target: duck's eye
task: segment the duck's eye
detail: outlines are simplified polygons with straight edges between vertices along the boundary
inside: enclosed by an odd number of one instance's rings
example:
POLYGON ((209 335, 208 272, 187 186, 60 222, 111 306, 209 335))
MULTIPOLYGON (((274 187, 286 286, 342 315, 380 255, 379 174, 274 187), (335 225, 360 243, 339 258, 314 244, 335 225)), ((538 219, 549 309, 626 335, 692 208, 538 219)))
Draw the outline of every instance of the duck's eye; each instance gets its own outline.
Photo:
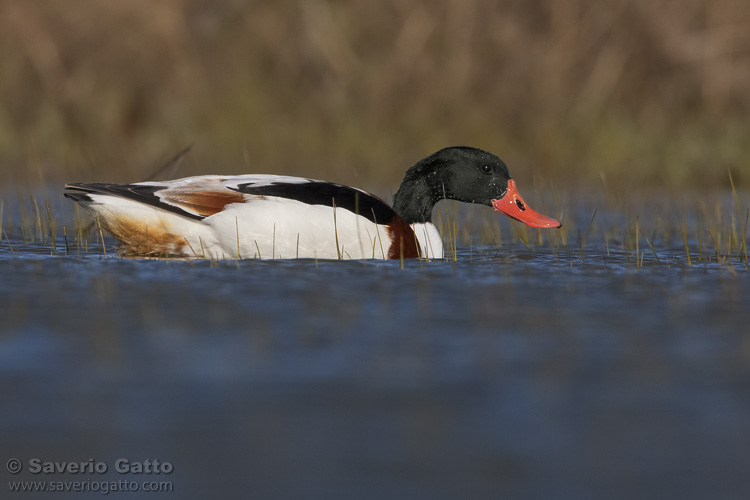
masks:
POLYGON ((486 164, 481 166, 481 171, 486 174, 488 174, 492 172, 492 168, 491 165, 488 165, 486 164))

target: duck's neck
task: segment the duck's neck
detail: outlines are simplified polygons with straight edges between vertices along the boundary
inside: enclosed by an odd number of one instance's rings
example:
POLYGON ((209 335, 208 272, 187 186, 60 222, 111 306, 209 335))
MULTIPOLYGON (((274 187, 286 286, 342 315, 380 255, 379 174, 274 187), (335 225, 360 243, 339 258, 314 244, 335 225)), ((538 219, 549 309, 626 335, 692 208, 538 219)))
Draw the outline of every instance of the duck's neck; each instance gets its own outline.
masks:
POLYGON ((435 199, 435 195, 432 188, 428 182, 427 177, 419 176, 420 177, 405 178, 398 190, 394 195, 393 200, 393 208, 408 224, 421 223, 427 223, 431 222, 433 208, 439 199, 435 199))

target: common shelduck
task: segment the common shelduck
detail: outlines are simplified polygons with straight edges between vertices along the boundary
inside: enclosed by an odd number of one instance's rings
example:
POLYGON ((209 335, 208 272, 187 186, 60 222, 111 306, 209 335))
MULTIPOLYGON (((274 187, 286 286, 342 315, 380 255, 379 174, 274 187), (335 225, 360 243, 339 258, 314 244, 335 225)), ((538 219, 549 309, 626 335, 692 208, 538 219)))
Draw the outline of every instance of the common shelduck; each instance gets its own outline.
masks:
POLYGON ((197 176, 162 182, 143 182, 131 184, 94 183, 75 183, 66 185, 65 195, 89 211, 100 226, 119 240, 121 254, 133 256, 173 256, 226 259, 247 258, 389 259, 414 258, 441 259, 444 254, 443 242, 432 220, 433 207, 439 200, 448 199, 491 206, 497 211, 535 228, 560 228, 560 223, 529 208, 520 196, 504 162, 493 154, 473 147, 457 146, 439 150, 410 167, 393 199, 393 208, 376 196, 356 188, 312 179, 277 175, 197 176))

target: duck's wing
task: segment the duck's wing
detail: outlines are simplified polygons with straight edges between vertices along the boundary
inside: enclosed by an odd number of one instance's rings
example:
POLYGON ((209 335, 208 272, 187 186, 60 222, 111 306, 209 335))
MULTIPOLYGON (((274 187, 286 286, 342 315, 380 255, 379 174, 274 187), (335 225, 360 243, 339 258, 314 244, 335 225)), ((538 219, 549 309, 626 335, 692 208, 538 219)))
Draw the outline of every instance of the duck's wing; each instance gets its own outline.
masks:
POLYGON ((199 176, 163 182, 145 182, 130 184, 98 183, 73 183, 65 186, 65 196, 79 202, 95 202, 97 196, 116 196, 165 210, 183 216, 198 220, 220 213, 229 205, 240 203, 249 203, 255 200, 272 198, 295 201, 308 205, 321 205, 349 211, 378 224, 390 224, 398 214, 380 198, 364 191, 348 186, 306 178, 274 175, 240 175, 236 176, 199 176))
POLYGON ((78 202, 89 203, 103 202, 102 197, 113 196, 141 203, 192 219, 200 220, 220 212, 228 205, 245 202, 245 195, 228 187, 226 181, 233 177, 223 176, 197 176, 177 180, 161 182, 145 182, 130 184, 98 183, 72 183, 65 186, 65 196, 78 202))
POLYGON ((239 193, 245 194, 249 202, 254 199, 268 199, 273 198, 291 200, 308 205, 325 206, 349 211, 367 219, 377 224, 389 224, 399 215, 384 201, 378 197, 362 190, 348 186, 323 181, 295 177, 275 176, 238 176, 225 182, 228 188, 239 193))

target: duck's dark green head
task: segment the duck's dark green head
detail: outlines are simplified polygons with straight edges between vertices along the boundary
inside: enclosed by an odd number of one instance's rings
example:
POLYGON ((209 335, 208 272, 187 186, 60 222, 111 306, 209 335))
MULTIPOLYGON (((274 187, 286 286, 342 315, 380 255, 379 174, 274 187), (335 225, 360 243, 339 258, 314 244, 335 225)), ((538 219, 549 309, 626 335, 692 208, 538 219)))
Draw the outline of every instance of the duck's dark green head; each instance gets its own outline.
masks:
POLYGON ((448 199, 491 206, 497 211, 533 227, 545 228, 560 227, 560 222, 542 215, 530 209, 521 198, 504 162, 493 154, 477 148, 462 146, 456 146, 442 149, 419 161, 408 170, 400 187, 394 197, 394 209, 409 223, 430 222, 434 204, 443 199, 448 199))

